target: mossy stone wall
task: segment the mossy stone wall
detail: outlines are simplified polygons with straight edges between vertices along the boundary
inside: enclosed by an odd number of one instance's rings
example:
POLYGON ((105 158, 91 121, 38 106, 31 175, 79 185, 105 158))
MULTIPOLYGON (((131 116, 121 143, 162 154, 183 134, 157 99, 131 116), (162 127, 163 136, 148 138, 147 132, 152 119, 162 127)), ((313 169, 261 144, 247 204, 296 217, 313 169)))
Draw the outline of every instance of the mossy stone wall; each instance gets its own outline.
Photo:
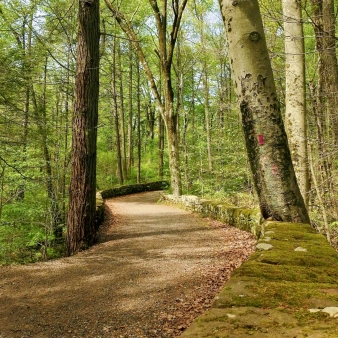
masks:
POLYGON ((259 209, 242 208, 227 204, 206 199, 202 199, 192 195, 175 196, 170 194, 161 193, 161 199, 170 203, 175 203, 188 210, 202 214, 203 216, 212 218, 246 231, 250 232, 258 238, 261 232, 261 225, 263 220, 259 209))

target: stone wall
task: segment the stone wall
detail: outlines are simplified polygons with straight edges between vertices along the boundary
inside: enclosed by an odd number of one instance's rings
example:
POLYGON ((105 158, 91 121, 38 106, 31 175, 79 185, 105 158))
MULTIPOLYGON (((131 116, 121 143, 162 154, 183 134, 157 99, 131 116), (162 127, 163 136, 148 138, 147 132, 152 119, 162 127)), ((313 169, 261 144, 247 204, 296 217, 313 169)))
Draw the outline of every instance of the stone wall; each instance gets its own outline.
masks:
POLYGON ((101 191, 100 193, 103 199, 105 199, 130 194, 148 191, 153 191, 167 189, 169 185, 167 181, 155 181, 157 182, 152 182, 141 184, 127 185, 116 188, 101 191))
POLYGON ((173 195, 162 193, 161 196, 161 200, 171 203, 175 203, 188 210, 202 214, 203 216, 212 218, 246 231, 250 232, 258 238, 262 230, 261 225, 263 221, 260 211, 257 209, 242 208, 227 204, 206 199, 202 199, 192 195, 183 195, 178 197, 173 195))

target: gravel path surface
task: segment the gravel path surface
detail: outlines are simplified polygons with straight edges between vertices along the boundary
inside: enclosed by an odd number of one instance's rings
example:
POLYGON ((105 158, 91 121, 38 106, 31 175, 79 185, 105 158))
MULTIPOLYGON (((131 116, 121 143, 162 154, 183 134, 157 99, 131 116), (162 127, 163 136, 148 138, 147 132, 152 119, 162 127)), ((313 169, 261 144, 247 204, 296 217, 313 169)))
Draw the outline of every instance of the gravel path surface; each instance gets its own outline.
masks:
POLYGON ((149 192, 106 200, 106 219, 101 229, 101 242, 90 249, 72 257, 36 264, 0 268, 0 338, 53 337, 63 338, 74 337, 110 337, 143 338, 178 337, 192 321, 196 317, 209 307, 213 298, 230 275, 231 271, 242 263, 254 249, 255 240, 248 234, 215 221, 204 219, 175 207, 157 203, 159 196, 158 192, 149 192))

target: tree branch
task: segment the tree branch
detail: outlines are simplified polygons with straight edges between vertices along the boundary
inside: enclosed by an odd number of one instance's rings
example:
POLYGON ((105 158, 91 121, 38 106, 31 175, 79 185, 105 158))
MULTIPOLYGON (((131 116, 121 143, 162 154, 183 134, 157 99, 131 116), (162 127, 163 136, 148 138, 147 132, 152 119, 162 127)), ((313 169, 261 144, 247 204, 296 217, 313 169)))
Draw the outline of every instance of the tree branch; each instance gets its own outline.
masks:
MULTIPOLYGON (((129 38, 133 45, 135 49, 141 63, 144 69, 153 94, 158 105, 163 112, 163 104, 155 82, 153 74, 146 59, 145 55, 141 46, 138 38, 132 26, 131 22, 127 20, 123 14, 108 0, 104 0, 109 10, 110 10, 117 21, 120 27, 129 38)), ((153 0, 148 0, 153 2, 153 0)))

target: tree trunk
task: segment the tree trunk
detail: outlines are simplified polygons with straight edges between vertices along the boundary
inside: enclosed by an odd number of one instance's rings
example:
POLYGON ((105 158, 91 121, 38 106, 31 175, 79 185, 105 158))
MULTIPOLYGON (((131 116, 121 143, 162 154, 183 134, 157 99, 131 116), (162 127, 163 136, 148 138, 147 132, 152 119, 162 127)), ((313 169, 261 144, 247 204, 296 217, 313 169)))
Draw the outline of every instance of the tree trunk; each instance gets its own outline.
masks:
POLYGON ((141 183, 141 101, 140 94, 141 96, 140 83, 140 66, 138 63, 137 68, 137 118, 137 184, 141 183))
POLYGON ((56 239, 62 238, 62 225, 61 214, 59 208, 56 190, 53 183, 53 172, 51 162, 51 157, 50 150, 48 144, 48 125, 46 113, 46 101, 47 79, 47 57, 46 59, 44 70, 43 92, 42 96, 38 102, 35 91, 33 85, 31 88, 32 100, 34 108, 34 113, 36 120, 39 132, 41 139, 41 146, 42 146, 45 164, 46 184, 47 195, 49 199, 50 205, 50 211, 51 221, 48 227, 54 235, 56 239))
POLYGON ((291 153, 298 184, 306 206, 308 205, 308 194, 310 187, 307 146, 306 110, 305 91, 305 66, 304 37, 302 23, 301 5, 299 1, 295 0, 283 0, 284 29, 285 39, 285 67, 286 81, 285 104, 285 128, 288 136, 289 146, 291 153))
POLYGON ((312 21, 315 33, 317 50, 319 55, 319 70, 318 74, 322 82, 323 90, 323 94, 321 100, 325 108, 328 112, 331 121, 330 125, 334 136, 335 144, 336 146, 338 143, 338 75, 338 70, 336 50, 335 21, 334 2, 333 0, 311 0, 314 8, 314 14, 312 18, 312 21))
POLYGON ((212 157, 211 150, 211 130, 210 123, 209 94, 208 76, 207 71, 207 66, 205 61, 204 66, 203 82, 204 90, 204 98, 205 118, 206 137, 207 143, 208 164, 208 166, 210 171, 212 171, 213 167, 212 157))
POLYGON ((261 211, 264 218, 271 217, 276 220, 309 223, 309 217, 301 194, 296 179, 278 101, 268 52, 265 39, 258 1, 236 0, 220 0, 220 4, 227 35, 229 55, 237 99, 241 115, 241 120, 244 133, 247 151, 254 182, 259 199, 261 211))
POLYGON ((99 80, 99 40, 100 36, 99 27, 99 0, 93 0, 87 1, 83 0, 79 0, 78 26, 77 70, 76 74, 72 145, 72 165, 70 187, 66 242, 68 255, 74 254, 80 250, 92 245, 96 239, 96 227, 95 223, 96 209, 96 155, 98 112, 99 80))
POLYGON ((127 171, 130 172, 132 166, 133 156, 133 135, 132 133, 133 129, 132 125, 133 121, 133 50, 131 40, 129 43, 129 90, 128 94, 129 98, 128 113, 128 154, 127 171))
POLYGON ((316 40, 316 46, 319 58, 318 63, 318 79, 315 96, 316 102, 314 109, 317 122, 319 159, 318 159, 320 170, 322 184, 321 184, 323 200, 333 217, 337 218, 337 206, 336 199, 333 193, 335 184, 335 179, 331 171, 333 160, 332 154, 336 153, 336 147, 338 143, 338 113, 337 109, 338 103, 338 71, 335 40, 335 22, 334 5, 332 0, 311 0, 314 8, 312 21, 316 40))
POLYGON ((119 84, 120 110, 119 117, 121 128, 120 127, 120 132, 121 138, 120 136, 121 152, 122 156, 121 160, 122 162, 122 166, 123 180, 127 180, 128 177, 127 172, 127 166, 126 145, 125 124, 125 120, 124 97, 124 92, 123 88, 124 86, 123 77, 122 54, 121 50, 120 41, 116 42, 118 61, 118 70, 119 84))
POLYGON ((115 140, 116 150, 117 170, 117 174, 120 185, 123 185, 124 181, 123 170, 123 165, 121 147, 120 124, 119 119, 119 115, 117 97, 117 84, 116 55, 116 51, 117 41, 116 37, 113 41, 112 54, 112 73, 111 88, 112 94, 113 118, 115 130, 115 140))
POLYGON ((164 146, 165 142, 164 127, 164 122, 161 114, 159 114, 158 117, 158 172, 159 178, 163 179, 164 175, 164 146))

